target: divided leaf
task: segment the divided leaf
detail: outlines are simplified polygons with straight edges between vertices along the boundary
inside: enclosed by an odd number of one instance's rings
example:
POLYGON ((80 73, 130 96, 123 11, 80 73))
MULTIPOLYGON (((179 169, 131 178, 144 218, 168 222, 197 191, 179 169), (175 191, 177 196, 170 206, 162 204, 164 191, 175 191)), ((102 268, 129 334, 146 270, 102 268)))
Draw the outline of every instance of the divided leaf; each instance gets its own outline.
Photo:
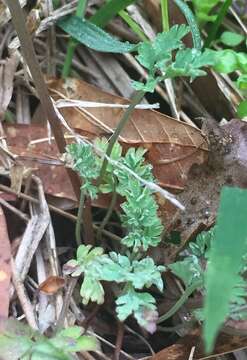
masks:
POLYGON ((140 325, 148 330, 148 331, 153 332, 155 331, 155 322, 158 316, 157 315, 155 301, 154 297, 148 293, 138 293, 130 286, 124 293, 124 294, 119 297, 116 302, 117 306, 116 311, 117 309, 118 318, 123 321, 132 314, 134 315, 140 325), (152 313, 152 316, 149 315, 152 313))

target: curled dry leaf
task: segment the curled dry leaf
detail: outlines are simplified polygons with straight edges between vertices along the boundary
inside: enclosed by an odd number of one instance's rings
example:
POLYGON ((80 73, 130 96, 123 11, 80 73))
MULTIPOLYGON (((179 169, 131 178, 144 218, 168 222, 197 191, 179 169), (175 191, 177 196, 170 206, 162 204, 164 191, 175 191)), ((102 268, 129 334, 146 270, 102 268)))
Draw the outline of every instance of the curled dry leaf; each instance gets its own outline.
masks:
MULTIPOLYGON (((152 110, 139 110, 135 109, 127 125, 121 134, 120 142, 125 150, 131 146, 147 148, 146 159, 152 164, 154 175, 158 180, 159 184, 170 191, 177 192, 183 191, 186 185, 188 172, 194 164, 200 165, 204 163, 208 155, 208 144, 201 131, 189 125, 152 110)), ((45 127, 37 126, 12 125, 5 128, 10 149, 15 154, 34 160, 39 158, 39 162, 35 163, 44 185, 45 192, 54 196, 64 197, 74 200, 74 195, 64 170, 61 166, 57 166, 55 160, 58 156, 57 149, 53 141, 49 144, 45 127), (46 166, 41 165, 42 159, 46 166), (40 142, 32 142, 40 139, 40 142)), ((79 133, 91 139, 98 137, 110 137, 125 110, 117 108, 94 108, 80 109, 72 107, 60 109, 69 126, 79 133)), ((85 82, 75 79, 70 79, 66 81, 54 79, 48 81, 51 94, 55 100, 63 98, 69 99, 121 104, 128 104, 128 100, 107 93, 85 82)), ((164 219, 169 219, 175 210, 162 198, 159 201, 164 219)), ((104 202, 103 206, 107 206, 108 202, 104 202)))
POLYGON ((65 286, 65 280, 63 277, 55 276, 50 276, 43 282, 39 285, 38 290, 48 295, 53 295, 59 291, 57 290, 59 290, 65 286))

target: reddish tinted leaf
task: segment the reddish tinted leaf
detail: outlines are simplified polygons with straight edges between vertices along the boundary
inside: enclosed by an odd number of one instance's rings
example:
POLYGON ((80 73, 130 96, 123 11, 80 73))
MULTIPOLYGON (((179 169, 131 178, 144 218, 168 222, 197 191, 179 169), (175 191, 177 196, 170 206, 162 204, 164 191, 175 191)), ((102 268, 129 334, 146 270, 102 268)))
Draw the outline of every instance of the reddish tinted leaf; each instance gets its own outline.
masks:
POLYGON ((59 290, 65 286, 65 279, 61 277, 55 276, 50 276, 43 282, 39 285, 38 290, 48 295, 52 295, 58 292, 58 290, 59 290))

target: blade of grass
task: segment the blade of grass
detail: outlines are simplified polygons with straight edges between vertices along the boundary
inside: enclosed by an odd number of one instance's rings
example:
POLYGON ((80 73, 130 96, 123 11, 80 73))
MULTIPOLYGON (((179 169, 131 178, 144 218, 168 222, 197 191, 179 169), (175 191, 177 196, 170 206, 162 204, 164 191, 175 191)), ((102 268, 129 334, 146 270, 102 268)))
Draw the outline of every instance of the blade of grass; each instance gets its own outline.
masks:
POLYGON ((128 6, 137 1, 138 0, 109 0, 111 1, 105 3, 90 19, 91 22, 100 27, 105 27, 109 22, 111 20, 122 10, 123 10, 128 6))
POLYGON ((140 39, 144 42, 145 42, 149 41, 145 34, 144 33, 141 28, 129 15, 125 10, 121 10, 118 14, 128 25, 132 30, 133 32, 137 34, 140 39))
POLYGON ((165 32, 169 31, 169 19, 168 4, 168 0, 160 0, 161 5, 162 19, 162 23, 163 31, 165 31, 165 32))
POLYGON ((216 38, 219 28, 221 25, 226 15, 229 8, 232 4, 232 0, 225 0, 220 9, 216 20, 213 24, 211 30, 210 28, 209 34, 205 42, 204 48, 209 48, 211 44, 216 38))

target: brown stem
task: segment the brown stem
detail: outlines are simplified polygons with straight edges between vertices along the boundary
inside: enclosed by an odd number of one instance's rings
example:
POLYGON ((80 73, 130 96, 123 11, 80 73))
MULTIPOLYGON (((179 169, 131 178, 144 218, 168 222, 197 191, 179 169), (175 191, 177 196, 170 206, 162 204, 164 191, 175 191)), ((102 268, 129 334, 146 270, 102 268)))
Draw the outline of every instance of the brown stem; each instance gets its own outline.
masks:
POLYGON ((124 332, 124 326, 123 322, 118 321, 118 328, 116 344, 114 355, 113 359, 115 360, 119 360, 119 357, 123 342, 124 332))
MULTIPOLYGON (((58 148, 61 153, 65 152, 66 143, 60 123, 60 121, 56 113, 46 85, 37 60, 33 44, 30 36, 26 28, 25 23, 25 19, 20 4, 18 0, 5 0, 8 6, 12 17, 12 20, 20 42, 23 55, 28 66, 34 82, 42 107, 44 113, 51 126, 52 131, 54 135, 58 148)), ((79 179, 76 174, 69 169, 67 169, 70 180, 74 191, 78 199, 80 195, 80 183, 79 179)))

